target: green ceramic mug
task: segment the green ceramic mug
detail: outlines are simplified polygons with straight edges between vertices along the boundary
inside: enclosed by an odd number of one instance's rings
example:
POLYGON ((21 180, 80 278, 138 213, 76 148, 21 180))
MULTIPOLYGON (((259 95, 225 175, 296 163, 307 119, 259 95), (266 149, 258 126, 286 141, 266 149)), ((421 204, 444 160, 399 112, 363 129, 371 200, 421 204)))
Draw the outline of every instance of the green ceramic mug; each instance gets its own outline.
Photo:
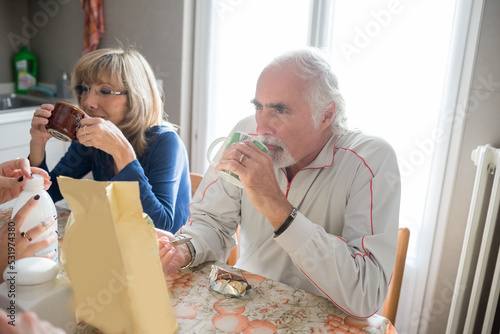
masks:
MULTIPOLYGON (((251 136, 243 132, 235 132, 231 138, 227 137, 221 137, 216 139, 209 147, 207 153, 207 158, 209 162, 212 166, 216 166, 219 162, 216 162, 211 158, 214 148, 222 142, 228 142, 224 149, 225 150, 231 145, 237 142, 247 141, 247 140, 252 142, 259 148, 264 152, 267 153, 268 151, 267 147, 259 141, 253 136, 251 136)), ((220 177, 233 184, 239 187, 243 188, 243 186, 237 175, 229 171, 224 170, 222 171, 216 171, 220 177)))

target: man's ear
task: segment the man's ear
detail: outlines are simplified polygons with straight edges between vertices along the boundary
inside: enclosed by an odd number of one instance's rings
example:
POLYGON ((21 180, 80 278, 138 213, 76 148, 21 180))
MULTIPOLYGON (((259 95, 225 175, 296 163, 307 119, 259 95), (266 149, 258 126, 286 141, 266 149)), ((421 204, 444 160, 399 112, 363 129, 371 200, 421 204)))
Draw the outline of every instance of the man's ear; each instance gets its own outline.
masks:
POLYGON ((333 120, 334 114, 335 116, 335 111, 336 107, 334 102, 332 102, 332 104, 330 108, 322 115, 321 126, 324 128, 329 127, 331 124, 333 120))

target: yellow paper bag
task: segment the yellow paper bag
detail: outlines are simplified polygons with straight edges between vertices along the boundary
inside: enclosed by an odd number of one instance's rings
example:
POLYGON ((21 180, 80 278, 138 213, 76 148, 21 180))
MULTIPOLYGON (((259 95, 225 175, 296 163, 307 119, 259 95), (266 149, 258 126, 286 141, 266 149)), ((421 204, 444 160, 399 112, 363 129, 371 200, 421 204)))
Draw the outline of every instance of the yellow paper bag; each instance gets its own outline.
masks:
POLYGON ((178 328, 174 315, 160 261, 156 233, 151 221, 147 222, 142 210, 138 182, 101 182, 86 180, 77 180, 59 176, 58 181, 62 194, 70 206, 72 214, 65 231, 63 246, 63 253, 66 271, 74 291, 75 310, 77 318, 99 329, 104 333, 131 333, 176 333, 178 328))

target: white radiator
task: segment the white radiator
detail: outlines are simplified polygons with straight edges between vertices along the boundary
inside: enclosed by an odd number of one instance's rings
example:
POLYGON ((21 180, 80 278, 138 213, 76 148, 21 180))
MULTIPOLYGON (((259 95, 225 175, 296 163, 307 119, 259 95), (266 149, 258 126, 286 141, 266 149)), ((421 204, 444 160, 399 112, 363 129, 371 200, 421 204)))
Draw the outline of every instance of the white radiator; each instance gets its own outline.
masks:
POLYGON ((495 173, 497 166, 500 166, 500 149, 493 148, 489 145, 479 147, 472 152, 472 159, 477 167, 475 180, 463 246, 447 328, 446 334, 465 333, 491 333, 495 318, 500 290, 500 257, 498 237, 500 230, 497 226, 500 197, 500 173, 495 173), (497 237, 493 234, 497 230, 497 237))

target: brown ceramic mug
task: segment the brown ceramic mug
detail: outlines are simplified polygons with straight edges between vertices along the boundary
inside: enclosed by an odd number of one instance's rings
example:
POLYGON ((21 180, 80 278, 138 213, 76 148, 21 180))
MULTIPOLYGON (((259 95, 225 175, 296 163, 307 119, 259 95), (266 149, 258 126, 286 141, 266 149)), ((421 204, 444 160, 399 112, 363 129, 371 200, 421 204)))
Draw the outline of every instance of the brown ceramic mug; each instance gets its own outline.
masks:
POLYGON ((88 116, 80 108, 65 102, 60 101, 56 102, 48 123, 44 126, 52 136, 60 140, 67 142, 75 141, 77 140, 76 133, 80 126, 80 120, 88 116))

